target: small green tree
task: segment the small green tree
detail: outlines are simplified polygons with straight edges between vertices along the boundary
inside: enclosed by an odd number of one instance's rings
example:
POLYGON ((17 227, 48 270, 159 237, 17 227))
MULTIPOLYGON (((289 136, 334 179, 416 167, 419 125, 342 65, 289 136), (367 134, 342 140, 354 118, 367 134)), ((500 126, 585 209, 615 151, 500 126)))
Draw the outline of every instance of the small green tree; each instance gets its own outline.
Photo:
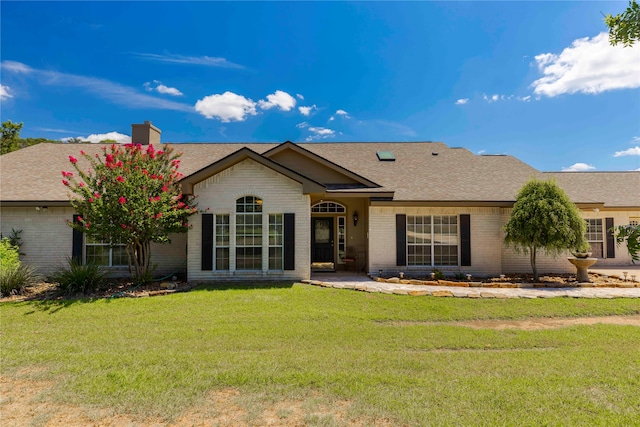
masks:
POLYGON ((96 154, 94 158, 83 151, 79 152, 89 163, 89 169, 74 157, 68 157, 77 173, 63 171, 62 183, 71 190, 70 202, 80 216, 78 223, 68 223, 72 227, 92 238, 113 245, 124 244, 128 255, 130 272, 136 282, 150 280, 150 246, 152 242, 165 243, 170 242, 169 235, 173 233, 186 232, 188 228, 187 218, 196 212, 196 208, 184 199, 177 182, 182 176, 178 171, 180 160, 171 147, 165 145, 164 150, 157 150, 151 145, 130 144, 104 146, 102 155, 96 154))
POLYGON ((536 264, 537 251, 541 250, 551 255, 556 256, 566 250, 580 247, 585 245, 586 222, 581 217, 578 209, 561 188, 553 180, 543 181, 534 179, 526 183, 519 192, 509 220, 503 229, 506 233, 505 243, 524 253, 528 253, 535 281, 539 279, 536 264))
POLYGON ((10 120, 1 123, 0 154, 6 154, 19 149, 20 132, 23 126, 23 123, 15 123, 10 120))
POLYGON ((611 230, 614 234, 617 244, 620 245, 626 242, 627 249, 632 259, 632 264, 640 260, 640 225, 628 225, 624 226, 613 227, 611 230))
POLYGON ((626 47, 630 47, 636 42, 640 41, 640 6, 636 0, 631 0, 629 3, 629 7, 622 13, 615 16, 608 14, 605 16, 604 20, 609 29, 609 38, 610 44, 614 46, 621 42, 626 47))

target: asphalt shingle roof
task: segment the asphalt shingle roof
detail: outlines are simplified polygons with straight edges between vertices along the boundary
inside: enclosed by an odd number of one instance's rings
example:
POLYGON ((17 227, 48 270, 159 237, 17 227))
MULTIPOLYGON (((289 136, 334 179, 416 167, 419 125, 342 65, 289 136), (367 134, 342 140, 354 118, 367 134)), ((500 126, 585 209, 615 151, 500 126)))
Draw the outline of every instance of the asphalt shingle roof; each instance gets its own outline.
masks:
MULTIPOLYGON (((576 203, 603 203, 609 207, 640 207, 640 172, 541 172, 512 156, 478 156, 463 148, 451 148, 440 142, 351 142, 347 143, 301 143, 296 145, 381 185, 380 191, 395 191, 394 201, 464 202, 513 202, 518 191, 527 180, 535 177, 541 179, 554 178, 576 203), (392 151, 396 161, 378 161, 376 151, 392 151)), ((79 145, 43 143, 0 156, 0 202, 68 201, 67 189, 61 183, 61 170, 72 170, 69 160, 69 154, 79 158, 81 149, 91 155, 101 152, 101 144, 85 144, 79 145)), ((180 171, 187 176, 244 147, 262 154, 280 144, 269 143, 172 143, 177 152, 183 152, 180 171)))

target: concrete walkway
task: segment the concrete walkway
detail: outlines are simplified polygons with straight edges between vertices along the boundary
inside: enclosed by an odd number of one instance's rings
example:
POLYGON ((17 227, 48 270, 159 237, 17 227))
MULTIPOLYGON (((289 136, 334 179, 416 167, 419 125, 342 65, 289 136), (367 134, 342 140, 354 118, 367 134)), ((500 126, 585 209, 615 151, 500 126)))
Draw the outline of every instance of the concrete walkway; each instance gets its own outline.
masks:
POLYGON ((567 287, 563 288, 493 288, 417 285, 377 282, 364 275, 348 275, 341 273, 314 273, 311 280, 302 281, 313 285, 343 289, 352 289, 362 291, 378 293, 423 296, 427 295, 445 297, 482 298, 546 298, 561 297, 584 298, 640 298, 640 288, 567 287))

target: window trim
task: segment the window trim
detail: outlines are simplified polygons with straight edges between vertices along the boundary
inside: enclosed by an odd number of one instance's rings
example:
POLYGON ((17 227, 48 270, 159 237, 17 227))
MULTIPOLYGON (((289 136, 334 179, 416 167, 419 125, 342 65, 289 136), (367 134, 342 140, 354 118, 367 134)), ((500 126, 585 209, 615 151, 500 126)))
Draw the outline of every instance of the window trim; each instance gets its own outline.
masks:
POLYGON ((316 203, 311 206, 311 213, 314 214, 320 213, 321 214, 347 214, 347 208, 342 204, 337 202, 327 201, 321 201, 316 203))
POLYGON ((587 226, 585 233, 585 239, 593 249, 593 243, 597 243, 601 244, 602 250, 598 258, 603 259, 607 258, 606 257, 605 232, 605 228, 603 218, 586 218, 587 226), (599 226, 600 230, 590 232, 589 229, 592 221, 596 222, 595 227, 599 226), (599 235, 599 240, 588 239, 590 236, 599 235), (599 225, 596 223, 599 222, 599 225))
MULTIPOLYGON (((265 234, 264 226, 263 222, 264 218, 263 211, 263 199, 253 195, 246 195, 236 199, 235 214, 235 228, 234 241, 235 263, 235 271, 262 271, 264 268, 264 250, 265 244, 264 240, 265 234), (254 254, 252 258, 253 262, 252 268, 239 268, 239 259, 247 260, 246 253, 241 257, 239 251, 245 251, 251 248, 255 251, 259 251, 259 265, 255 269, 256 255, 254 254), (244 219, 252 217, 251 227, 260 226, 260 234, 249 234, 244 233, 240 234, 238 232, 240 226, 238 220, 242 217, 244 219), (251 239, 253 244, 249 245, 246 244, 247 236, 251 239), (255 239, 260 238, 260 245, 255 245, 255 239), (239 237, 243 239, 244 244, 238 244, 239 237), (247 212, 248 205, 252 207, 250 211, 247 212), (252 198, 254 203, 247 204, 252 198), (238 209, 242 206, 242 210, 238 209)), ((246 224, 243 220, 243 230, 247 230, 246 224)))
POLYGON ((268 222, 267 261, 267 266, 269 271, 284 271, 284 214, 280 213, 268 213, 268 222), (272 248, 280 248, 280 264, 279 268, 273 267, 272 269, 271 260, 272 260, 271 253, 272 248), (272 234, 272 226, 279 226, 281 232, 279 233, 272 234), (280 244, 271 244, 272 237, 279 238, 280 244), (273 218, 277 221, 272 224, 272 218, 273 218))
POLYGON ((229 271, 231 264, 231 215, 224 213, 214 214, 213 241, 213 271, 229 271), (218 249, 228 249, 227 260, 227 264, 226 268, 220 268, 218 265, 218 249), (227 245, 218 245, 218 227, 226 228, 227 245), (226 223, 218 223, 218 219, 223 219, 226 217, 227 221, 226 223))
MULTIPOLYGON (((461 238, 460 215, 429 214, 427 215, 407 215, 405 227, 406 239, 405 246, 406 266, 418 268, 431 267, 461 267, 461 238), (435 217, 443 218, 446 217, 451 218, 455 218, 456 234, 449 233, 445 235, 449 236, 455 236, 455 245, 447 244, 437 243, 435 237, 437 233, 435 231, 435 217), (430 233, 428 237, 429 243, 423 242, 419 244, 410 242, 410 233, 409 226, 416 226, 415 219, 416 217, 425 218, 429 218, 430 233), (449 246, 456 246, 456 264, 436 264, 436 247, 440 247, 449 246), (410 246, 419 247, 426 247, 430 248, 430 264, 412 264, 409 249, 410 246)), ((440 227, 444 225, 441 220, 440 227)), ((449 223, 448 226, 453 225, 449 223)), ((440 234, 443 235, 442 231, 440 234)))
POLYGON ((123 264, 113 264, 113 248, 122 248, 126 250, 126 246, 123 244, 116 244, 115 246, 111 246, 109 243, 101 242, 89 242, 88 236, 84 235, 83 244, 83 264, 88 264, 88 247, 104 247, 108 248, 109 252, 109 257, 108 264, 96 264, 102 267, 113 268, 117 268, 128 267, 128 255, 127 258, 127 263, 123 264))

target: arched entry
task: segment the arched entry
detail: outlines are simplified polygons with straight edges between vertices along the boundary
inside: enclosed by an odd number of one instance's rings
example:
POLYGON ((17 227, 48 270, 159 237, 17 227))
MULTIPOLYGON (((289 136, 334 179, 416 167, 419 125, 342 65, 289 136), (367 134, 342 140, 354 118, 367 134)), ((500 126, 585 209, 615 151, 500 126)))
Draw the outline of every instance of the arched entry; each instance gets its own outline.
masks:
POLYGON ((336 202, 322 201, 312 205, 311 232, 311 255, 312 267, 314 271, 334 271, 336 261, 340 262, 344 258, 346 249, 346 214, 347 210, 345 206, 336 202))

